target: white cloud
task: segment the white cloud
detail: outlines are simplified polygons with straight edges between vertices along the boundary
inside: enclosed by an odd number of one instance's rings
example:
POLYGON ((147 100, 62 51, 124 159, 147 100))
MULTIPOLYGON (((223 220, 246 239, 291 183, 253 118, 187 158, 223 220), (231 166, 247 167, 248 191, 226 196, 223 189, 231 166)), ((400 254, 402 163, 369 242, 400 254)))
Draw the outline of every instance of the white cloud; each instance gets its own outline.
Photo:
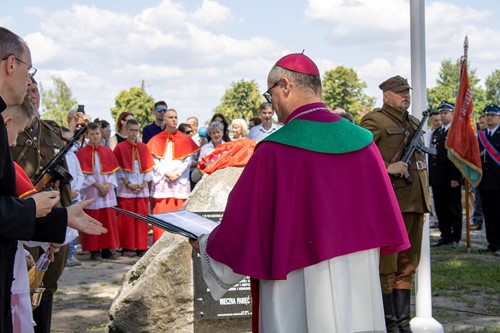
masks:
POLYGON ((47 36, 40 33, 40 32, 37 32, 26 35, 24 38, 30 47, 34 64, 42 64, 48 60, 56 58, 61 52, 58 43, 55 43, 54 40, 47 36))
POLYGON ((232 18, 230 9, 214 1, 208 0, 203 0, 201 7, 194 12, 191 17, 195 22, 201 25, 205 25, 214 24, 222 25, 232 18))
MULTIPOLYGON (((343 60, 338 63, 351 62, 354 58, 359 63, 358 70, 361 79, 366 80, 368 85, 367 94, 377 94, 377 85, 387 77, 398 74, 411 78, 410 47, 410 4, 408 0, 335 0, 331 1, 309 0, 305 15, 309 24, 322 26, 328 31, 327 42, 335 48, 337 56, 343 60), (368 60, 365 54, 369 54, 372 58, 368 60)), ((469 39, 469 59, 474 67, 478 69, 478 76, 485 78, 488 74, 486 69, 497 66, 500 49, 500 29, 495 19, 496 16, 491 6, 481 9, 471 8, 472 4, 465 6, 451 2, 437 1, 427 1, 425 11, 426 32, 427 80, 428 86, 435 86, 441 61, 448 58, 459 59, 463 52, 463 41, 466 34, 469 39)))
POLYGON ((272 65, 270 58, 276 52, 269 52, 267 58, 261 56, 262 50, 274 50, 276 44, 268 38, 256 36, 245 39, 239 39, 225 33, 218 32, 208 27, 213 26, 217 29, 218 24, 233 19, 230 9, 213 1, 204 1, 196 8, 189 10, 181 3, 165 0, 154 7, 146 8, 138 13, 124 13, 101 9, 95 6, 75 5, 51 13, 42 17, 39 32, 27 35, 35 63, 40 65, 44 86, 50 88, 51 75, 57 75, 64 79, 79 102, 88 105, 90 112, 99 112, 91 116, 110 120, 109 109, 114 103, 114 97, 121 91, 140 84, 144 79, 147 91, 156 99, 169 100, 169 105, 178 105, 183 111, 201 116, 196 112, 210 113, 232 81, 255 78, 264 82, 266 73, 272 65))
MULTIPOLYGON (((164 99, 172 106, 178 108, 182 119, 184 113, 198 115, 202 120, 208 117, 232 81, 256 79, 261 89, 265 87, 267 73, 277 59, 306 45, 310 54, 322 72, 340 65, 356 68, 361 79, 367 82, 369 94, 379 98, 378 84, 388 77, 397 74, 410 77, 409 0, 310 0, 298 5, 294 3, 290 16, 279 17, 257 11, 266 5, 272 9, 274 4, 265 4, 263 0, 245 4, 210 0, 179 0, 147 1, 143 8, 134 11, 126 6, 109 9, 112 5, 91 1, 80 4, 59 5, 54 11, 38 4, 18 11, 24 15, 28 12, 36 26, 24 31, 33 55, 33 62, 39 70, 38 76, 45 82, 54 73, 59 73, 72 89, 74 96, 91 110, 109 114, 99 117, 110 120, 109 108, 113 106, 115 96, 122 90, 127 90, 145 80, 147 90, 156 99, 164 99), (301 23, 299 33, 295 33, 288 23, 292 21, 301 23), (262 19, 262 25, 255 19, 262 19)), ((458 58, 462 51, 463 37, 468 34, 470 42, 469 59, 480 75, 489 68, 495 67, 500 49, 500 33, 492 11, 474 9, 475 5, 461 7, 451 2, 429 0, 426 4, 427 25, 427 80, 433 84, 443 58, 458 58)), ((1 22, 15 30, 21 20, 9 21, 9 17, 0 17, 1 22)))
POLYGON ((337 37, 342 39, 354 36, 378 34, 382 32, 389 33, 398 33, 407 30, 409 14, 409 10, 408 1, 400 0, 386 0, 382 1, 364 0, 332 0, 328 1, 318 0, 309 0, 305 15, 308 20, 313 21, 320 22, 328 25, 332 33, 337 37))

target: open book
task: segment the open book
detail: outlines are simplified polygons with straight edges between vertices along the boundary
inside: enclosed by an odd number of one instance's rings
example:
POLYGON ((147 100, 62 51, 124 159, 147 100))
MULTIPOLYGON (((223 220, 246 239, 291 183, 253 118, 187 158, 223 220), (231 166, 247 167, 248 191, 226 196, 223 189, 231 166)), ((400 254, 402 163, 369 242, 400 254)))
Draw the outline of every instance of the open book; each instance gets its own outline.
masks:
POLYGON ((146 216, 135 213, 116 207, 111 207, 120 213, 128 215, 172 233, 179 234, 192 239, 196 239, 201 235, 210 233, 218 224, 218 223, 192 212, 184 210, 154 214, 150 214, 146 216))

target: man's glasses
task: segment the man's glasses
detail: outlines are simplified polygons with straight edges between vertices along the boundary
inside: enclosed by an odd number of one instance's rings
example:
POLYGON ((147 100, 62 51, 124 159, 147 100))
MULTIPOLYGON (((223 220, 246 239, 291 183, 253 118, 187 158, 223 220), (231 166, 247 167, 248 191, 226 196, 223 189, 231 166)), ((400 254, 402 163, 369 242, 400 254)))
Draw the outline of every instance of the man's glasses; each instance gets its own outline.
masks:
POLYGON ((166 109, 162 108, 158 108, 155 110, 159 113, 164 113, 168 110, 165 108, 166 109))
MULTIPOLYGON (((33 78, 37 71, 37 69, 31 66, 27 63, 20 59, 14 55, 13 55, 16 60, 21 63, 25 64, 28 68, 28 75, 33 78)), ((2 61, 5 60, 7 60, 11 55, 8 56, 3 58, 2 61)))
POLYGON ((189 131, 185 131, 184 133, 188 135, 192 134, 194 132, 191 130, 189 131))
POLYGON ((270 93, 272 89, 276 87, 280 82, 281 80, 277 82, 264 93, 263 94, 263 95, 267 102, 272 103, 272 98, 271 93, 270 93))

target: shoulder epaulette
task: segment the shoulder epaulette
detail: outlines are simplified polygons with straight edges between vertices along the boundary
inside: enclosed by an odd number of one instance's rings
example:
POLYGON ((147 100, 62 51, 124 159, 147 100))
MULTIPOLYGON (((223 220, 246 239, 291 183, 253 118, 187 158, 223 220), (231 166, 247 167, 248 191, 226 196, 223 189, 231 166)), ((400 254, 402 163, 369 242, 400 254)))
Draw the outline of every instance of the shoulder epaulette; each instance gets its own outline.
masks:
POLYGON ((40 120, 41 122, 46 124, 47 125, 51 127, 55 127, 59 129, 62 127, 56 122, 52 120, 40 120))

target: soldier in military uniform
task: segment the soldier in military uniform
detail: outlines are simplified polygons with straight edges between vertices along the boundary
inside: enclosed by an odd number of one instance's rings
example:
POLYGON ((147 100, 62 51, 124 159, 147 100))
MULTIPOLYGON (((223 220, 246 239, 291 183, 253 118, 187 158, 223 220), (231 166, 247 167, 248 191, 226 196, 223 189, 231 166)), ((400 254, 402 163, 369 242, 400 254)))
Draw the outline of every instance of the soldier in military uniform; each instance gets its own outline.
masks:
POLYGON ((451 161, 448 157, 445 144, 450 126, 453 118, 454 107, 453 103, 443 102, 438 107, 442 123, 442 126, 434 130, 431 139, 431 145, 436 148, 438 154, 429 156, 429 183, 432 188, 433 198, 441 234, 441 239, 431 246, 439 246, 446 245, 451 248, 456 248, 461 238, 462 232, 462 220, 461 185, 463 178, 461 173, 451 161))
MULTIPOLYGON (((58 124, 50 120, 40 120, 38 116, 32 123, 31 127, 19 134, 16 147, 11 147, 12 157, 24 170, 31 179, 38 174, 43 167, 48 164, 64 145, 61 128, 58 124)), ((57 288, 57 282, 65 267, 69 246, 65 245, 60 248, 59 252, 55 254, 54 262, 50 263, 49 267, 44 276, 43 283, 46 289, 44 293, 40 305, 33 313, 36 324, 35 332, 50 332, 53 296, 57 288)), ((62 184, 58 182, 49 186, 58 187, 61 195, 61 206, 64 207, 71 205, 71 193, 69 185, 62 184)), ((28 87, 28 92, 32 95, 36 110, 38 110, 40 98, 36 82, 32 78, 33 82, 28 87)), ((38 247, 28 249, 34 257, 36 259, 44 252, 42 248, 38 247)))
POLYGON ((383 107, 378 111, 367 114, 361 121, 361 126, 371 131, 384 161, 394 189, 405 223, 411 245, 409 249, 399 253, 388 255, 382 255, 380 259, 380 273, 387 332, 412 332, 409 325, 410 319, 410 308, 411 288, 414 274, 420 259, 424 214, 430 212, 430 198, 425 154, 418 152, 413 153, 410 166, 400 160, 406 146, 411 140, 419 123, 418 119, 410 115, 407 111, 410 105, 410 87, 406 79, 400 76, 394 76, 379 84, 379 88, 383 91, 383 107), (404 180, 409 176, 413 177, 413 182, 409 184, 404 180))
POLYGON ((490 104, 483 110, 486 115, 486 128, 478 133, 481 154, 481 158, 483 174, 482 179, 478 187, 480 194, 483 211, 486 230, 486 236, 488 243, 488 247, 481 252, 493 252, 495 255, 500 256, 500 205, 499 205, 500 191, 500 107, 494 104, 490 104))

